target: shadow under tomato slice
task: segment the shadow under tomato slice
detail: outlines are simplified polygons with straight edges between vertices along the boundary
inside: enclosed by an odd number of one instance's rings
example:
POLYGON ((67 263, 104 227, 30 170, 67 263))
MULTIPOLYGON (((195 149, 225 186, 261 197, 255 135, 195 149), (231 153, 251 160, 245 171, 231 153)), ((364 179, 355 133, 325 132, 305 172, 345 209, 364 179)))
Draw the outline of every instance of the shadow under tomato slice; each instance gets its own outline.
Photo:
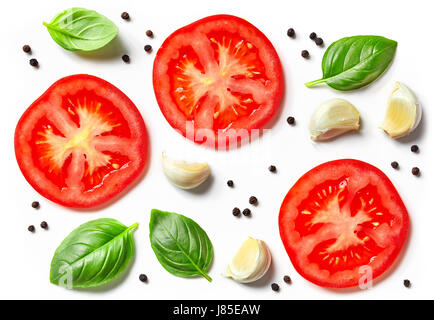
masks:
POLYGON ((98 206, 111 200, 135 180, 144 169, 147 155, 147 133, 142 117, 132 102, 118 89, 104 80, 88 75, 75 75, 61 79, 54 84, 37 100, 25 112, 18 123, 15 134, 15 150, 18 163, 24 176, 35 189, 50 200, 69 207, 86 208, 98 206))
POLYGON ((409 222, 406 209, 396 190, 388 178, 378 169, 364 162, 346 159, 328 162, 313 169, 300 178, 288 193, 281 207, 279 218, 279 227, 282 240, 294 266, 305 278, 321 286, 339 288, 357 286, 361 277, 361 268, 369 267, 373 279, 383 273, 393 262, 404 244, 407 235, 409 222))

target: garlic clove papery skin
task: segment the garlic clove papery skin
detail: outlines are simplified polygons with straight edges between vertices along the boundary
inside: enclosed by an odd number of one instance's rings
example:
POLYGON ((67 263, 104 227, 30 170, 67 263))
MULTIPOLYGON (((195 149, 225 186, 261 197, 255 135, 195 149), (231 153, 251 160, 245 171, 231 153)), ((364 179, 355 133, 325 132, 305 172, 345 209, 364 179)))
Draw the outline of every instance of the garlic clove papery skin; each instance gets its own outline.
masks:
POLYGON ((383 130, 391 137, 395 139, 406 136, 416 129, 421 120, 422 114, 422 108, 415 95, 407 86, 400 82, 396 82, 394 86, 393 90, 388 99, 386 113, 383 122, 380 127, 383 130))
POLYGON ((170 158, 163 152, 162 155, 162 164, 163 170, 167 178, 176 186, 183 189, 192 189, 197 187, 203 183, 209 177, 211 172, 210 168, 207 163, 189 162, 182 160, 178 160, 170 158))
POLYGON ((358 130, 360 126, 360 119, 358 110, 349 102, 347 100, 334 98, 336 99, 331 99, 324 102, 316 109, 311 118, 309 125, 310 136, 312 140, 317 141, 327 140, 351 130, 358 130))

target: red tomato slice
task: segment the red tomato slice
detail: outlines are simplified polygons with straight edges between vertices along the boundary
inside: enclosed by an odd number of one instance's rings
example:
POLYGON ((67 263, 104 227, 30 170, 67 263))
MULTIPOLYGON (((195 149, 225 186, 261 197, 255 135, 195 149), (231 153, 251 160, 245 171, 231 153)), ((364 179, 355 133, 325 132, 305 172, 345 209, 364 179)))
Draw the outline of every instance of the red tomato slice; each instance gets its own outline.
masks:
POLYGON ((147 159, 147 132, 141 115, 131 100, 113 85, 99 78, 88 75, 73 75, 60 79, 55 83, 25 111, 18 123, 15 133, 15 153, 20 168, 27 181, 43 196, 55 202, 68 207, 85 208, 97 206, 107 202, 120 193, 142 173, 147 159))
POLYGON ((341 288, 357 286, 362 275, 367 275, 367 265, 373 280, 389 268, 402 248, 407 236, 409 225, 408 213, 398 193, 386 175, 374 166, 357 160, 346 159, 328 162, 320 165, 303 175, 289 191, 282 204, 279 217, 279 227, 282 240, 288 254, 296 270, 309 281, 324 287, 341 288))
POLYGON ((153 81, 155 94, 162 113, 173 128, 178 130, 189 139, 212 147, 219 146, 225 147, 233 143, 249 140, 253 129, 261 129, 276 111, 281 101, 283 86, 283 76, 280 60, 272 44, 261 31, 245 20, 229 15, 216 15, 199 20, 176 31, 165 40, 158 52, 154 62, 153 81))

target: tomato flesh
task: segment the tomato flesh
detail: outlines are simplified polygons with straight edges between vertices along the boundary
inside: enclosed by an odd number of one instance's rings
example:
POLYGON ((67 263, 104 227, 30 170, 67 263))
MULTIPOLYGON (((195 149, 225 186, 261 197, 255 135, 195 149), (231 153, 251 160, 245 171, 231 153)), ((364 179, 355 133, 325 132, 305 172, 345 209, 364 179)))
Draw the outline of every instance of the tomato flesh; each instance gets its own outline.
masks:
POLYGON ((136 107, 120 90, 102 79, 87 75, 74 75, 62 79, 54 84, 36 101, 26 111, 17 125, 15 137, 15 150, 18 163, 24 176, 35 189, 50 200, 69 207, 86 208, 100 205, 112 199, 138 177, 145 167, 147 148, 147 137, 145 125, 136 107))
POLYGON ((257 29, 245 20, 233 16, 219 15, 205 18, 178 30, 166 39, 159 51, 154 63, 154 89, 159 106, 169 123, 189 138, 199 143, 204 142, 203 136, 207 136, 207 145, 213 146, 221 140, 225 146, 229 130, 231 134, 239 134, 241 130, 259 129, 270 119, 278 107, 282 96, 283 78, 280 61, 274 48, 267 38, 257 29), (192 136, 187 133, 189 124, 195 131, 192 136))
POLYGON ((392 264, 402 247, 407 236, 409 221, 406 209, 396 190, 388 178, 378 169, 364 162, 346 159, 329 162, 316 167, 301 177, 288 193, 282 204, 279 217, 279 227, 282 240, 294 266, 300 274, 310 281, 321 286, 339 288, 357 286, 361 277, 360 267, 369 266, 372 273, 372 278, 378 277, 392 264))

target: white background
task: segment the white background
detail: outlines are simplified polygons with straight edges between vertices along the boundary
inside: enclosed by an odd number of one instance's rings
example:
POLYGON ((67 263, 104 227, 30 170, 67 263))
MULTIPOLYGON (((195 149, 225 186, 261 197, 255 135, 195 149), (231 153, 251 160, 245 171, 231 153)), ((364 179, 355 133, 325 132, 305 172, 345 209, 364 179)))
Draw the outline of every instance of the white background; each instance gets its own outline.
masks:
POLYGON ((107 1, 23 1, 5 1, 0 26, 2 42, 0 52, 1 158, 0 298, 135 299, 311 299, 402 299, 433 298, 434 231, 432 163, 433 147, 433 51, 431 1, 336 1, 225 1, 107 1), (111 206, 95 212, 79 212, 63 208, 43 198, 33 190, 20 173, 14 157, 13 138, 16 123, 24 110, 55 81, 64 76, 78 73, 88 73, 104 78, 118 87, 132 99, 140 110, 149 130, 151 153, 149 171, 133 190, 111 206), (218 13, 233 14, 247 19, 265 33, 274 45, 282 61, 285 77, 285 95, 279 112, 269 126, 272 130, 251 145, 231 152, 216 152, 191 143, 178 134, 167 124, 158 107, 152 89, 152 66, 155 53, 164 39, 176 29, 205 16, 218 13), (367 161, 383 170, 397 187, 410 213, 411 231, 404 252, 389 273, 370 290, 333 291, 315 286, 297 274, 285 252, 278 233, 277 216, 282 199, 294 182, 307 170, 325 161, 348 157, 367 161), (72 229, 89 220, 102 217, 113 217, 128 225, 137 221, 140 225, 135 234, 136 254, 128 271, 110 285, 90 290, 66 290, 49 283, 49 267, 54 250, 72 229), (399 44, 394 62, 385 75, 369 87, 350 93, 341 93, 324 86, 308 90, 302 83, 321 77, 321 60, 324 50, 317 47, 307 36, 315 30, 328 44, 342 37, 361 34, 377 34, 396 40, 399 44), (204 278, 188 279, 172 276, 160 266, 150 246, 148 235, 150 208, 179 212, 192 218, 206 230, 214 245, 215 257, 209 272, 214 282, 208 283, 204 278), (42 24, 64 9, 74 5, 96 10, 114 21, 119 28, 119 37, 106 48, 94 54, 82 54, 65 51, 52 40, 42 24), (314 144, 310 141, 307 129, 308 120, 315 107, 324 100, 334 97, 346 98, 359 109, 362 121, 361 132, 343 136, 331 142, 314 144), (424 107, 422 123, 415 133, 398 141, 391 140, 378 127, 382 120, 388 96, 396 80, 404 82, 416 93, 424 107), (242 285, 220 276, 228 261, 247 235, 262 239, 269 245, 273 259, 271 270, 258 284, 242 285), (208 161, 214 176, 206 186, 194 192, 177 189, 166 180, 160 167, 160 155, 163 150, 180 157, 208 161), (253 217, 236 219, 230 214, 233 207, 247 208, 249 195, 257 195, 260 205, 252 209, 253 217), (30 57, 21 50, 23 44, 31 44, 33 56, 40 61, 40 69, 34 69, 29 64, 30 57), (420 166, 422 174, 418 179, 410 174, 412 166, 420 166), (289 39, 285 33, 290 26, 296 30, 297 39, 289 39), (299 56, 302 49, 311 51, 311 59, 307 61, 299 56), (272 281, 282 285, 279 294, 269 289, 272 281), (296 126, 292 127, 285 122, 288 115, 296 116, 296 126), (148 274, 149 282, 145 285, 138 280, 139 273, 148 274), (284 274, 292 276, 293 284, 289 286, 281 281, 284 274), (420 146, 420 154, 410 153, 410 147, 414 142, 420 146), (42 207, 36 211, 29 206, 34 199, 40 201, 42 207), (154 31, 156 37, 152 41, 144 35, 147 28, 154 31), (149 43, 155 48, 152 54, 144 53, 143 46, 149 43), (126 22, 119 17, 124 10, 129 12, 131 20, 126 22), (44 231, 38 225, 43 219, 49 223, 49 231, 44 231), (267 169, 271 163, 277 166, 278 174, 270 174, 267 169), (125 53, 130 54, 131 64, 125 64, 120 58, 125 53), (394 159, 400 163, 400 170, 396 171, 389 166, 394 159), (407 277, 414 286, 408 290, 401 282, 407 277), (228 178, 235 180, 235 189, 228 188, 225 183, 228 178), (26 230, 31 223, 38 227, 34 235, 26 230))

